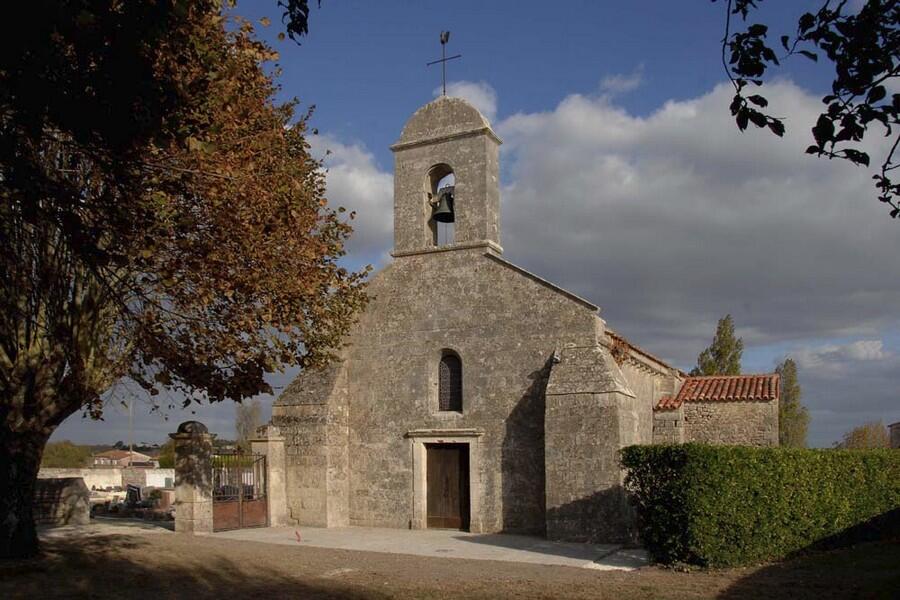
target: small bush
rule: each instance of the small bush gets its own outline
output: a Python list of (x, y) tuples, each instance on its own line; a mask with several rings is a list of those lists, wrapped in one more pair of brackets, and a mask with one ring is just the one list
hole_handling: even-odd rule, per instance
[(687, 444), (666, 446), (633, 446), (622, 449), (622, 463), (627, 472), (625, 484), (636, 509), (641, 540), (655, 561), (667, 564), (686, 563), (704, 566), (733, 566), (780, 558), (831, 538), (900, 507), (900, 450), (817, 450), (778, 448), (757, 448)]

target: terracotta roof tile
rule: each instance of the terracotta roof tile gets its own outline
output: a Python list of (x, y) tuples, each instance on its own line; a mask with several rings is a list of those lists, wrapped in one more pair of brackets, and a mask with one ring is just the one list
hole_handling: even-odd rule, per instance
[[(132, 453), (125, 450), (109, 450), (93, 455), (96, 458), (108, 458), (113, 460), (117, 460), (129, 457)], [(142, 459), (148, 459), (151, 457), (134, 451), (133, 456), (135, 460)]]
[(656, 409), (666, 410), (678, 408), (676, 407), (680, 406), (675, 404), (675, 396), (663, 396), (659, 401), (656, 407)]
[(754, 374), (730, 376), (696, 376), (686, 378), (681, 388), (676, 396), (664, 396), (658, 402), (656, 409), (666, 410), (679, 408), (684, 402), (719, 401), (770, 401), (778, 398), (780, 392), (779, 388), (780, 380), (778, 374)]

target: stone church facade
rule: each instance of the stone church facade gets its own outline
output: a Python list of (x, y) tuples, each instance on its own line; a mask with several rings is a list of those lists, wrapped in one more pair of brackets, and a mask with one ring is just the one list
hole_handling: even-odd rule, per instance
[[(395, 156), (393, 261), (370, 280), (371, 302), (352, 331), (339, 360), (324, 370), (303, 372), (274, 403), (272, 422), (286, 439), (286, 489), (289, 518), (299, 525), (337, 527), (350, 525), (401, 528), (452, 527), (477, 532), (521, 532), (568, 540), (627, 541), (632, 534), (632, 515), (624, 496), (617, 450), (632, 444), (697, 441), (762, 445), (777, 445), (778, 381), (775, 375), (691, 379), (608, 329), (596, 306), (505, 260), (500, 244), (499, 139), (483, 116), (463, 99), (441, 97), (416, 111), (392, 148)], [(442, 243), (434, 216), (442, 179), (453, 174), (453, 242)]]

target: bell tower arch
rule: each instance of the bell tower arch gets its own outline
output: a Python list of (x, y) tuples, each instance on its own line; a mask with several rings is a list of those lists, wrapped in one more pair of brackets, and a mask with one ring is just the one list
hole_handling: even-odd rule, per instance
[[(395, 157), (394, 184), (394, 257), (433, 251), (483, 246), (500, 254), (499, 193), (499, 147), (501, 141), (491, 128), (490, 123), (469, 103), (459, 98), (441, 96), (415, 112), (404, 127), (399, 141), (390, 147)], [(452, 225), (452, 238), (440, 235), (447, 232), (447, 225)]]

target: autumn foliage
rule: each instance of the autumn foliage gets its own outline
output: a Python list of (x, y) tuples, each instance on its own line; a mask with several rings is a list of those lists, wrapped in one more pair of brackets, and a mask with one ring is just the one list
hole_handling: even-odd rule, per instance
[(314, 367), (330, 359), (365, 301), (363, 273), (349, 272), (338, 263), (351, 228), (343, 209), (328, 206), (322, 165), (308, 153), (308, 113), (295, 115), (295, 104), (275, 103), (277, 67), (263, 67), (278, 55), (255, 38), (252, 24), (224, 13), (218, 0), (136, 0), (132, 2), (69, 0), (23, 4), (14, 28), (0, 37), (0, 273), (0, 489), (6, 490), (0, 501), (0, 554), (9, 555), (34, 539), (19, 523), (30, 520), (30, 486), (48, 436), (65, 418), (80, 410), (100, 418), (104, 394), (115, 381), (128, 377), (154, 395), (165, 389), (181, 392), (184, 402), (239, 400), (270, 390), (265, 377), (288, 366)]

